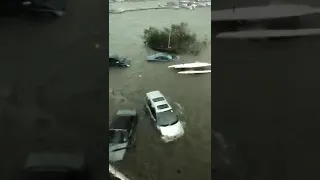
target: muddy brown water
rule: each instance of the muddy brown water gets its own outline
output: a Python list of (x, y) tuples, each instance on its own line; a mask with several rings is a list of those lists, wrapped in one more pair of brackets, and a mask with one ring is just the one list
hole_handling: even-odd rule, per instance
[[(167, 180), (198, 179), (207, 180), (211, 179), (211, 74), (193, 75), (185, 75), (177, 74), (176, 70), (167, 68), (167, 66), (178, 63), (197, 61), (211, 62), (211, 50), (210, 45), (197, 56), (182, 55), (179, 61), (164, 63), (150, 63), (146, 62), (146, 56), (155, 52), (147, 49), (143, 46), (141, 37), (144, 29), (153, 26), (161, 28), (174, 23), (187, 22), (191, 30), (197, 34), (200, 40), (206, 38), (211, 39), (210, 28), (210, 8), (191, 10), (159, 10), (153, 11), (131, 12), (114, 15), (110, 14), (109, 21), (109, 39), (110, 53), (117, 53), (132, 59), (132, 66), (125, 69), (110, 69), (109, 74), (109, 108), (110, 116), (115, 113), (117, 109), (124, 108), (134, 108), (138, 110), (140, 117), (137, 134), (137, 147), (129, 152), (123, 161), (115, 164), (123, 173), (134, 180)], [(174, 142), (166, 144), (160, 140), (160, 136), (151, 125), (151, 119), (143, 112), (144, 98), (146, 93), (155, 90), (159, 90), (164, 94), (180, 116), (185, 126), (185, 136)]]

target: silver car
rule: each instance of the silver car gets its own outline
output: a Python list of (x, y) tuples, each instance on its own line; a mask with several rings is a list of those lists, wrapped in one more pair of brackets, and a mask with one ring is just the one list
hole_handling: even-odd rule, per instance
[(148, 92), (146, 95), (146, 106), (151, 117), (160, 133), (161, 133), (161, 138), (166, 142), (172, 141), (180, 137), (184, 134), (184, 131), (182, 123), (180, 122), (178, 117), (174, 112), (172, 108), (160, 91), (151, 91), (153, 92)]
[(124, 157), (126, 152), (128, 148), (134, 147), (136, 126), (138, 122), (138, 118), (137, 114), (135, 110), (118, 110), (118, 111), (115, 117), (109, 126), (109, 161), (112, 162), (119, 161), (123, 160)]

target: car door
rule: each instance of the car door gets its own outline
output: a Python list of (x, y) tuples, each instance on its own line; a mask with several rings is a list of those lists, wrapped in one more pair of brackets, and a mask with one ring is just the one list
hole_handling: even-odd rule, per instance
[(153, 59), (160, 61), (162, 60), (161, 57), (161, 56), (158, 56)]
[(151, 117), (153, 121), (156, 121), (155, 116), (156, 118), (155, 114), (155, 111), (153, 107), (152, 106), (151, 101), (147, 98), (146, 97), (147, 104), (147, 108)]
[(168, 58), (166, 56), (162, 56), (159, 58), (163, 61), (168, 61)]

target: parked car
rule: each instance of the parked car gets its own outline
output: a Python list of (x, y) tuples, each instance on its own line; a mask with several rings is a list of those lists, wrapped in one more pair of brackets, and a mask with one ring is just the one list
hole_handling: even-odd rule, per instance
[(22, 168), (22, 178), (19, 179), (28, 180), (58, 180), (56, 179), (63, 180), (88, 180), (90, 179), (87, 167), (86, 168), (85, 158), (83, 154), (60, 153), (44, 152), (36, 152), (28, 154), (23, 170)]
[(131, 65), (131, 61), (124, 57), (123, 57), (116, 55), (109, 55), (109, 66), (112, 67), (129, 67)]
[(109, 126), (109, 161), (114, 162), (123, 160), (124, 157), (127, 150), (128, 149), (134, 147), (135, 143), (135, 133), (138, 121), (138, 116), (135, 110), (118, 110), (115, 117), (114, 118)]
[(163, 140), (167, 142), (172, 141), (180, 137), (184, 134), (184, 131), (182, 123), (180, 122), (178, 117), (174, 112), (172, 108), (165, 98), (163, 94), (159, 91), (151, 91), (153, 92), (148, 92), (146, 95), (146, 106), (152, 120), (154, 121), (157, 128), (160, 132)]
[(179, 59), (179, 56), (171, 55), (167, 53), (158, 53), (148, 56), (147, 57), (147, 61), (169, 61), (177, 59)]

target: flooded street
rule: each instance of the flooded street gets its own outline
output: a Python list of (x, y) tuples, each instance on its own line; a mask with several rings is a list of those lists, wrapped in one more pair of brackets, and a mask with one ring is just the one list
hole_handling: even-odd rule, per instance
[[(211, 12), (209, 8), (191, 10), (161, 10), (134, 12), (119, 14), (114, 15), (110, 14), (109, 21), (109, 53), (115, 53), (120, 55), (129, 57), (132, 61), (131, 67), (124, 69), (110, 69), (109, 74), (109, 106), (110, 118), (119, 108), (136, 108), (140, 116), (137, 133), (137, 148), (130, 150), (123, 161), (115, 164), (125, 174), (134, 180), (149, 180), (153, 179), (160, 180), (199, 179), (204, 180), (211, 180), (211, 74), (195, 75), (185, 75), (177, 74), (176, 70), (167, 68), (167, 66), (178, 63), (197, 61), (207, 62), (211, 62), (211, 49), (210, 45), (197, 56), (182, 55), (179, 61), (164, 63), (150, 63), (146, 62), (146, 56), (155, 52), (145, 48), (142, 40), (143, 30), (151, 26), (162, 28), (178, 23), (187, 22), (191, 31), (196, 33), (200, 41), (206, 38), (211, 39), (211, 33), (210, 16)], [(185, 127), (185, 135), (180, 139), (171, 143), (164, 143), (151, 125), (151, 119), (143, 112), (144, 98), (146, 93), (154, 90), (159, 90), (164, 94), (181, 118)]]

